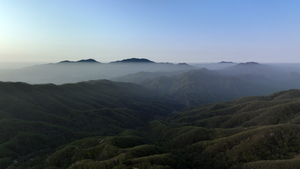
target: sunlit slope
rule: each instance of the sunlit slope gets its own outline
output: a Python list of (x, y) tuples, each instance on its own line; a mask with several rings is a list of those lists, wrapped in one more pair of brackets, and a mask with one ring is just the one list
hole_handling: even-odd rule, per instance
[(227, 77), (221, 76), (214, 72), (206, 69), (200, 69), (191, 71), (174, 76), (170, 77), (161, 77), (146, 81), (142, 82), (141, 85), (142, 85), (160, 92), (169, 95), (176, 100), (182, 103), (192, 105), (196, 105), (204, 103), (208, 103), (224, 101), (230, 100), (245, 96), (263, 95), (270, 94), (276, 91), (279, 91), (279, 89), (273, 87), (256, 84), (251, 83), (240, 79), (235, 77)]
[(150, 140), (143, 137), (137, 132), (128, 130), (116, 136), (110, 137), (96, 137), (88, 138), (76, 141), (56, 151), (55, 153), (48, 157), (44, 164), (44, 168), (70, 168), (68, 169), (87, 168), (93, 169), (102, 168), (152, 168), (159, 168), (163, 169), (176, 168), (184, 168), (184, 162), (181, 162), (180, 158), (164, 149), (158, 145), (154, 145)]
[(29, 166), (29, 163), (38, 163), (47, 152), (53, 151), (56, 147), (77, 139), (89, 136), (102, 135), (113, 135), (127, 129), (145, 125), (150, 120), (157, 116), (163, 116), (183, 107), (168, 98), (161, 97), (156, 93), (138, 85), (125, 83), (116, 83), (105, 80), (95, 81), (83, 82), (75, 84), (67, 84), (58, 86), (53, 84), (37, 85), (31, 85), (23, 83), (0, 83), (0, 166), (2, 167), (13, 163), (13, 159), (18, 162), (14, 165), (25, 163)]
[(299, 164), (300, 146), (300, 127), (297, 120), (300, 113), (300, 90), (290, 90), (272, 94), (267, 96), (246, 97), (231, 101), (192, 108), (186, 108), (186, 110), (172, 115), (165, 120), (156, 120), (152, 121), (144, 128), (137, 131), (127, 131), (113, 137), (93, 137), (74, 142), (59, 149), (47, 158), (47, 160), (43, 163), (46, 168), (106, 168), (110, 169), (115, 168), (191, 168), (247, 168), (257, 168), (261, 169), (266, 168), (296, 168)]
[(287, 166), (283, 168), (294, 168), (299, 165), (300, 146), (300, 120), (300, 90), (291, 90), (273, 94), (268, 96), (252, 97), (247, 97), (228, 102), (214, 104), (193, 109), (178, 113), (172, 116), (166, 121), (154, 121), (148, 124), (148, 131), (165, 143), (166, 145), (174, 150), (173, 152), (196, 168), (273, 168), (279, 168), (285, 165)]
[(270, 125), (282, 123), (291, 123), (298, 124), (300, 116), (300, 90), (290, 90), (288, 91), (279, 92), (268, 96), (257, 96), (240, 98), (233, 101), (214, 104), (210, 106), (201, 107), (197, 108), (177, 114), (172, 117), (172, 121), (180, 122), (180, 124), (188, 123), (186, 124), (210, 128), (223, 128), (242, 127), (257, 126)]

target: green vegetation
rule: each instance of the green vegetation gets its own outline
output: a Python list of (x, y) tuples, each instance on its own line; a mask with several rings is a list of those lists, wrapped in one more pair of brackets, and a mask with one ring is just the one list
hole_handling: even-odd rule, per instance
[(175, 161), (177, 157), (171, 154), (165, 153), (163, 149), (155, 145), (151, 145), (147, 144), (145, 140), (141, 137), (133, 135), (126, 135), (122, 134), (124, 135), (110, 137), (100, 138), (95, 137), (91, 138), (87, 138), (82, 140), (76, 141), (63, 148), (47, 158), (46, 163), (46, 167), (69, 168), (147, 168), (151, 166), (153, 167), (166, 168), (171, 168), (175, 166), (179, 162)]
[(57, 147), (71, 142), (80, 139), (93, 136), (110, 136), (118, 134), (124, 130), (146, 125), (148, 121), (156, 117), (165, 116), (176, 110), (180, 110), (183, 106), (165, 97), (163, 97), (148, 89), (137, 85), (125, 83), (115, 83), (104, 79), (99, 81), (92, 81), (73, 84), (67, 84), (58, 86), (52, 84), (36, 85), (32, 85), (21, 83), (0, 82), (0, 168), (5, 168), (9, 165), (26, 168), (36, 166), (43, 166), (42, 162), (48, 154), (53, 152)]
[(214, 168), (218, 169), (229, 168), (249, 168), (298, 168), (300, 151), (300, 90), (283, 91), (266, 96), (253, 96), (220, 103), (201, 105), (194, 107), (185, 107), (170, 99), (142, 86), (126, 83), (117, 83), (104, 80), (72, 84), (58, 85), (47, 84), (43, 85), (30, 85), (22, 83), (0, 83), (0, 168), (14, 169), (19, 168), (75, 169), (94, 168), (118, 169), (125, 168), (129, 169), (136, 168), (140, 169), (157, 168), (167, 169), (172, 168)]
[(298, 158), (300, 151), (300, 127), (298, 121), (300, 113), (300, 109), (299, 90), (289, 90), (262, 97), (247, 97), (228, 102), (214, 104), (205, 106), (201, 106), (175, 114), (164, 121), (153, 121), (148, 124), (147, 131), (160, 141), (164, 143), (164, 146), (171, 148), (175, 154), (179, 155), (185, 161), (195, 168), (279, 168), (285, 165), (289, 168), (297, 168)]

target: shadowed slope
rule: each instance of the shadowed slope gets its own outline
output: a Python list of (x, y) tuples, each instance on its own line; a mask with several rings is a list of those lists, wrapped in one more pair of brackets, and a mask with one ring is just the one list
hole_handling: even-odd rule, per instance
[[(58, 86), (53, 84), (39, 85), (31, 85), (23, 83), (0, 83), (0, 162), (8, 163), (12, 164), (14, 159), (17, 161), (16, 166), (21, 165), (28, 168), (31, 165), (40, 163), (44, 155), (51, 151), (58, 146), (65, 144), (73, 140), (90, 136), (99, 135), (113, 135), (129, 128), (134, 128), (145, 125), (150, 120), (157, 116), (164, 116), (173, 112), (174, 110), (183, 108), (182, 106), (167, 98), (161, 97), (156, 93), (138, 85), (125, 83), (116, 83), (105, 80), (95, 81), (83, 82), (75, 84), (67, 84)], [(4, 164), (1, 168), (6, 168)]]

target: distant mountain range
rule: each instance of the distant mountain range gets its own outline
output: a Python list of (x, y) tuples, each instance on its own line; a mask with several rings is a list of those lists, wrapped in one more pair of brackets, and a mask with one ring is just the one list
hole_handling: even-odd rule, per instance
[[(254, 95), (266, 95), (278, 91), (291, 89), (295, 88), (300, 89), (300, 73), (294, 72), (288, 73), (275, 66), (271, 66), (254, 62), (246, 62), (227, 67), (222, 69), (213, 71), (206, 69), (178, 71), (176, 72), (140, 72), (112, 79), (112, 80), (117, 81), (136, 83), (151, 89), (158, 91), (163, 94), (167, 94), (176, 100), (183, 104), (196, 105), (203, 103), (217, 102), (235, 99), (240, 97)], [(231, 63), (221, 63), (224, 64), (233, 64)]]
[(164, 77), (164, 76), (141, 82), (140, 85), (144, 86), (151, 89), (158, 91), (163, 94), (168, 94), (173, 98), (181, 103), (185, 104), (196, 105), (206, 103), (217, 102), (235, 99), (243, 96), (258, 95), (263, 95), (270, 94), (281, 89), (278, 88), (256, 84), (246, 81), (240, 79), (236, 77), (226, 77), (219, 75), (215, 72), (204, 69), (199, 70), (193, 70), (188, 72), (173, 76), (169, 77)]
[(259, 76), (263, 76), (267, 78), (280, 81), (281, 80), (289, 80), (291, 79), (287, 79), (285, 75), (288, 73), (279, 69), (279, 67), (271, 66), (263, 64), (260, 64), (256, 62), (247, 62), (245, 63), (240, 63), (236, 65), (221, 69), (216, 71), (217, 72), (221, 74), (228, 75), (234, 75), (249, 74)]
[(115, 81), (135, 83), (157, 91), (161, 93), (169, 95), (176, 100), (184, 104), (197, 105), (197, 104), (224, 101), (233, 99), (244, 96), (269, 94), (273, 92), (295, 88), (300, 88), (300, 73), (296, 72), (288, 72), (277, 66), (272, 66), (255, 62), (237, 63), (223, 61), (217, 64), (227, 65), (227, 67), (218, 70), (198, 69), (185, 63), (174, 64), (170, 63), (157, 63), (144, 58), (140, 59), (136, 58), (131, 58), (109, 63), (101, 63), (93, 59), (89, 59), (76, 61), (63, 61), (56, 63), (34, 66), (21, 69), (2, 71), (0, 73), (0, 80), (5, 81), (19, 81), (36, 84), (37, 83), (52, 83), (56, 84), (73, 83), (84, 81), (102, 79), (109, 79)]
[[(68, 83), (63, 85), (45, 84), (36, 84), (32, 85), (21, 82), (0, 82), (0, 169), (12, 168), (66, 168), (70, 169), (81, 168), (105, 168), (109, 169), (124, 168), (160, 168), (164, 169), (175, 168), (183, 169), (188, 168), (257, 168), (261, 169), (270, 168), (295, 168), (299, 167), (300, 137), (299, 133), (300, 113), (300, 91), (295, 89), (284, 91), (280, 90), (300, 87), (300, 74), (296, 68), (290, 69), (253, 62), (241, 63), (215, 63), (223, 67), (218, 70), (211, 70), (204, 68), (197, 68), (184, 63), (177, 64), (167, 63), (156, 63), (147, 59), (132, 58), (110, 63), (101, 63), (93, 59), (74, 61), (65, 61), (13, 70), (0, 72), (0, 77), (34, 83)], [(124, 82), (114, 82), (107, 80), (89, 80), (102, 78), (111, 79)]]
[(194, 69), (194, 67), (187, 64), (178, 64), (178, 65), (170, 63), (156, 63), (147, 59), (142, 59), (132, 58), (119, 61), (108, 63), (101, 63), (93, 59), (82, 60), (76, 61), (62, 61), (58, 63), (55, 63), (40, 65), (33, 66), (20, 69), (8, 70), (2, 70), (0, 73), (0, 81), (18, 81), (35, 84), (44, 83), (52, 83), (56, 84), (73, 83), (82, 81), (104, 79), (110, 79), (119, 77), (124, 75), (136, 73), (141, 71), (156, 72), (168, 72), (188, 70)]

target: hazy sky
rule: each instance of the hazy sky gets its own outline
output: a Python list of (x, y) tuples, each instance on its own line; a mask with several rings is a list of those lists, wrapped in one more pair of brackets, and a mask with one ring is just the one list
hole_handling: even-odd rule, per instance
[(145, 58), (158, 62), (218, 62), (223, 60), (238, 62), (254, 61), (261, 62), (300, 62), (300, 0), (294, 0), (179, 0), (41, 0), (0, 0), (0, 62), (57, 62), (63, 60), (76, 60), (93, 58), (101, 62), (108, 62), (132, 57)]

